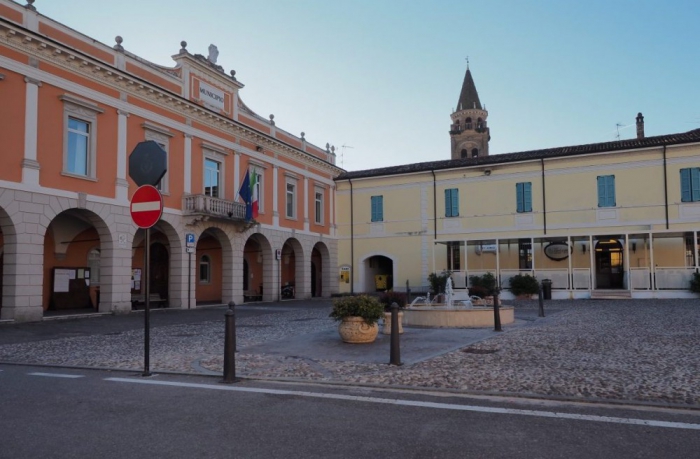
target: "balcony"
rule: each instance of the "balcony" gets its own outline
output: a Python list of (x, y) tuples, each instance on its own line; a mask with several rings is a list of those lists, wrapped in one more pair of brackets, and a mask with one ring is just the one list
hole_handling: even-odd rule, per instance
[(245, 221), (246, 206), (241, 203), (235, 202), (200, 194), (201, 195), (191, 195), (183, 197), (183, 214), (186, 215), (200, 216), (235, 221)]

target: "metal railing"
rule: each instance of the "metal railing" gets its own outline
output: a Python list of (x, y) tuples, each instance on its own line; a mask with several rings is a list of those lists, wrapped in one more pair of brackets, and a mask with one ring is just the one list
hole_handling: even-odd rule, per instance
[(205, 195), (190, 195), (183, 198), (183, 213), (187, 215), (199, 214), (231, 219), (236, 220), (245, 220), (246, 206), (240, 203), (221, 199)]

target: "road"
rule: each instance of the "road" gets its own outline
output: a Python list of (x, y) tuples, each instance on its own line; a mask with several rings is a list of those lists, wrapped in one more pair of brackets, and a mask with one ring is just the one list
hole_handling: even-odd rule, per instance
[(436, 458), (689, 458), (700, 455), (700, 415), (699, 411), (623, 406), (576, 404), (496, 398), (479, 398), (453, 394), (248, 381), (227, 386), (214, 377), (158, 374), (145, 379), (136, 373), (11, 365), (0, 365), (0, 402), (3, 410), (0, 419), (0, 458), (239, 458), (363, 458), (367, 457)]

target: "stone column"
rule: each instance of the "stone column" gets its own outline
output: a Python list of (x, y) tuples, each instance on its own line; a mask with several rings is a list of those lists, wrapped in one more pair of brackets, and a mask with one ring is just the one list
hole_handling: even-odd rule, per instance
[(184, 134), (185, 139), (184, 140), (184, 194), (187, 195), (191, 194), (192, 184), (192, 173), (191, 175), (192, 167), (192, 135), (188, 134)]
[(279, 221), (278, 202), (278, 166), (273, 164), (273, 226), (278, 229), (279, 225)]
[[(39, 185), (39, 172), (40, 166), (37, 160), (37, 143), (38, 121), (38, 92), (41, 82), (25, 76), (26, 87), (25, 108), (25, 119), (24, 158), (22, 164), (22, 183), (30, 185)], [(59, 151), (64, 150), (60, 147)]]
[(304, 212), (304, 231), (307, 232), (310, 230), (309, 219), (309, 199), (308, 178), (304, 176), (303, 187), (303, 192), (304, 202), (303, 206)]
[(128, 160), (127, 153), (127, 120), (129, 116), (128, 112), (121, 110), (117, 110), (118, 115), (117, 146), (117, 173), (115, 187), (115, 193), (116, 197), (119, 202), (128, 202), (128, 182), (126, 177)]

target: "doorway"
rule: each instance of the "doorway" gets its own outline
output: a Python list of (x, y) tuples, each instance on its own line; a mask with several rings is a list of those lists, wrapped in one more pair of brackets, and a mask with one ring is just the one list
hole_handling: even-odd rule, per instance
[(624, 289), (624, 270), (623, 247), (621, 242), (617, 239), (603, 239), (596, 242), (595, 249), (596, 271), (596, 289)]

